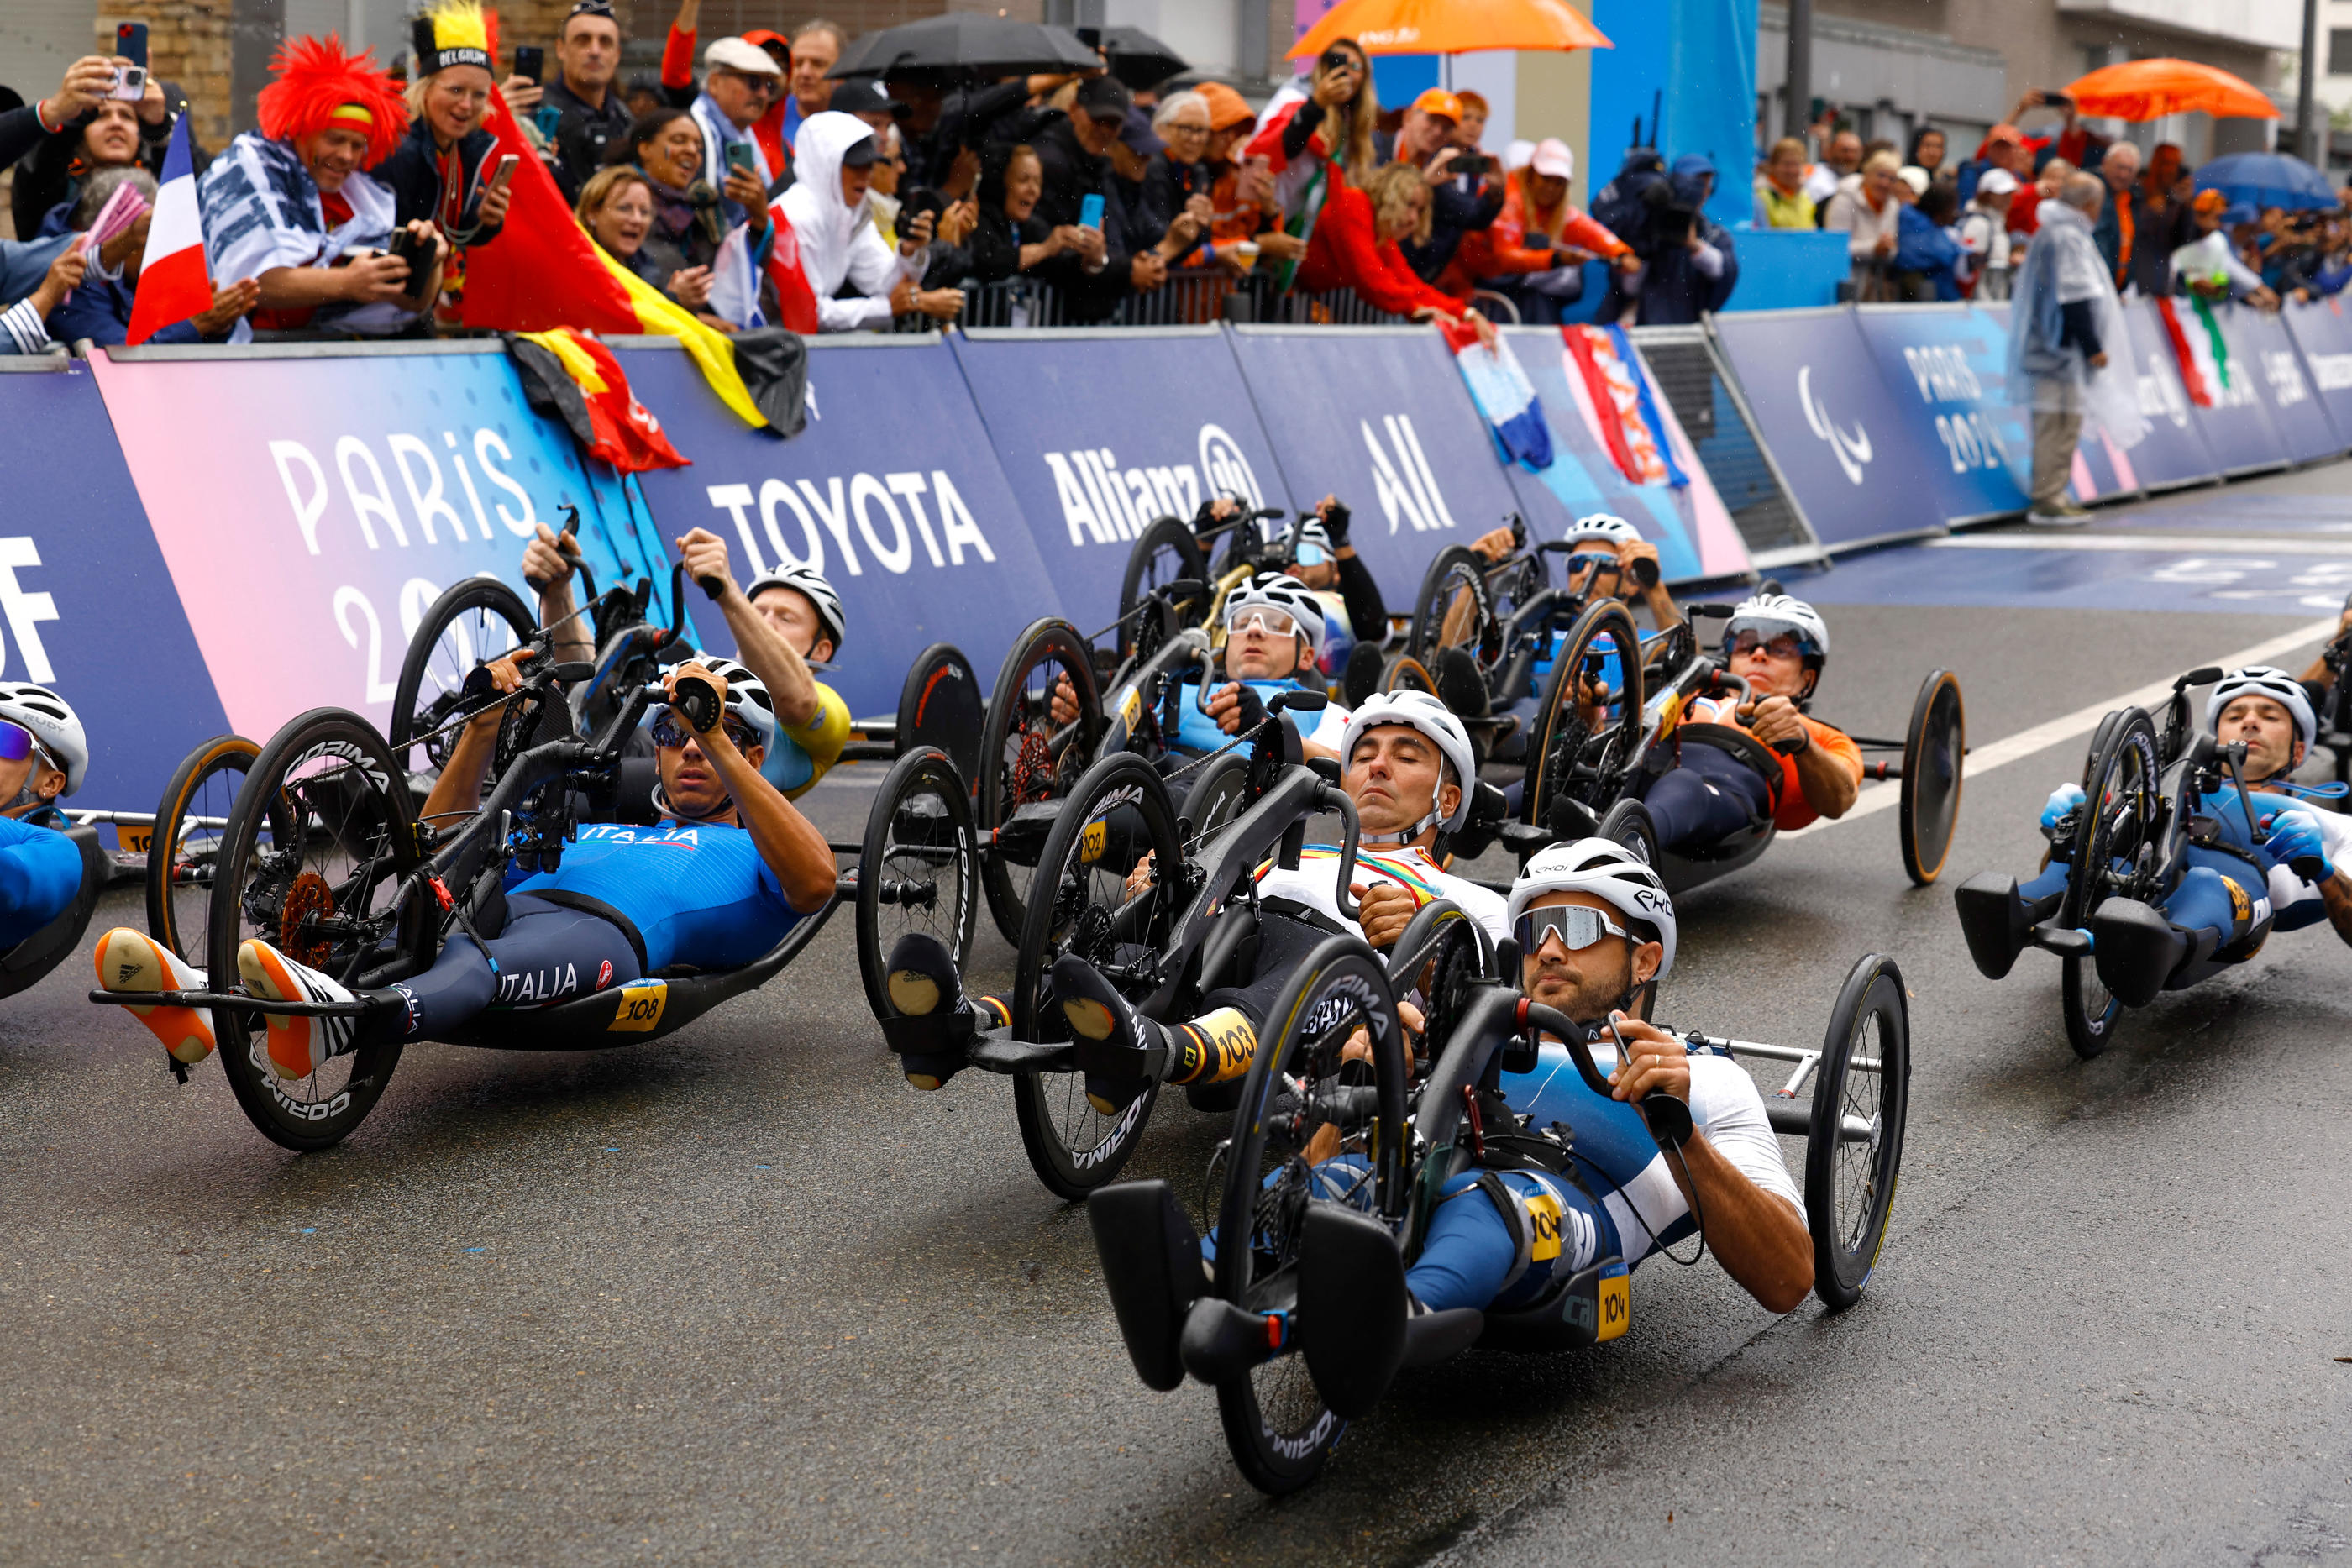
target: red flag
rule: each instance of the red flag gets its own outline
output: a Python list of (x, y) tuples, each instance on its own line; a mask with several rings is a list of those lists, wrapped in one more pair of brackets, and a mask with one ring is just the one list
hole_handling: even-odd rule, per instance
[(518, 334), (552, 353), (582, 392), (593, 437), (589, 452), (624, 474), (654, 468), (688, 465), (689, 461), (673, 448), (654, 415), (634, 398), (622, 367), (605, 345), (574, 329), (561, 329), (551, 331)]
[(780, 204), (771, 204), (770, 215), (775, 231), (767, 269), (776, 288), (781, 325), (804, 336), (821, 331), (816, 297), (803, 272), (797, 237)]
[(579, 225), (541, 159), (524, 141), (502, 94), (494, 89), (484, 124), (497, 139), (497, 155), (516, 154), (520, 161), (510, 183), (510, 200), (502, 228), (493, 242), (467, 249), (460, 316), (466, 326), (518, 331), (543, 331), (566, 325), (620, 335), (646, 332), (628, 291), (608, 268), (593, 238)]

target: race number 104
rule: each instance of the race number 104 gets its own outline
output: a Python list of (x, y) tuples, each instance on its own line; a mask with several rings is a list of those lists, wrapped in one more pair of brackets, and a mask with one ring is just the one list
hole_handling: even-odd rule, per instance
[(1958, 413), (1937, 413), (1935, 418), (1936, 431), (1946, 447), (1952, 472), (1958, 473), (2005, 468), (2003, 448), (1993, 433), (1986, 426), (1979, 413), (1970, 412)]

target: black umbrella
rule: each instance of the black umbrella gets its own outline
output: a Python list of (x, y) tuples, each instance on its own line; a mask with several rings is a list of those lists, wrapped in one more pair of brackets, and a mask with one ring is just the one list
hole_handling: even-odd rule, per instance
[(854, 40), (828, 76), (835, 78), (861, 76), (1002, 77), (1031, 72), (1060, 72), (1100, 68), (1103, 60), (1066, 28), (991, 16), (951, 13), (866, 34)]
[(1102, 29), (1101, 48), (1108, 59), (1110, 74), (1133, 89), (1145, 90), (1191, 68), (1189, 62), (1175, 54), (1168, 45), (1139, 27), (1115, 25)]

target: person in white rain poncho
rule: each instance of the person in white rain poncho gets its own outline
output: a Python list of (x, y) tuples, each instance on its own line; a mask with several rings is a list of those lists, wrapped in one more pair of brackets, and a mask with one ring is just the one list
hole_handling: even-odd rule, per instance
[(2105, 192), (2098, 176), (2078, 173), (2065, 179), (2056, 201), (2042, 205), (2039, 229), (2013, 283), (2009, 375), (2011, 404), (2032, 410), (2033, 449), (2029, 522), (2047, 526), (2079, 525), (2089, 514), (2064, 496), (2079, 436), (2086, 417), (2120, 448), (2137, 445), (2147, 430), (2138, 407), (2133, 355), (2121, 305), (2091, 232)]
[[(803, 120), (793, 141), (796, 182), (776, 204), (796, 239), (801, 269), (815, 297), (821, 329), (825, 332), (887, 328), (893, 315), (917, 309), (940, 319), (951, 319), (962, 306), (959, 289), (925, 290), (920, 287), (922, 261), (930, 237), (931, 216), (925, 212), (905, 225), (895, 251), (875, 225), (866, 190), (877, 152), (872, 127), (850, 114), (827, 110)], [(835, 298), (845, 282), (854, 285), (864, 298)]]

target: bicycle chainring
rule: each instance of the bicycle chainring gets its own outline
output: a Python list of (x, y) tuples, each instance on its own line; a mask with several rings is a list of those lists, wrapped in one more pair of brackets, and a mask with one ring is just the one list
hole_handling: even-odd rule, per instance
[(296, 962), (313, 968), (323, 968), (331, 962), (331, 944), (305, 929), (314, 921), (333, 915), (335, 904), (331, 884), (318, 873), (306, 872), (296, 878), (281, 903), (276, 945), (280, 952)]

